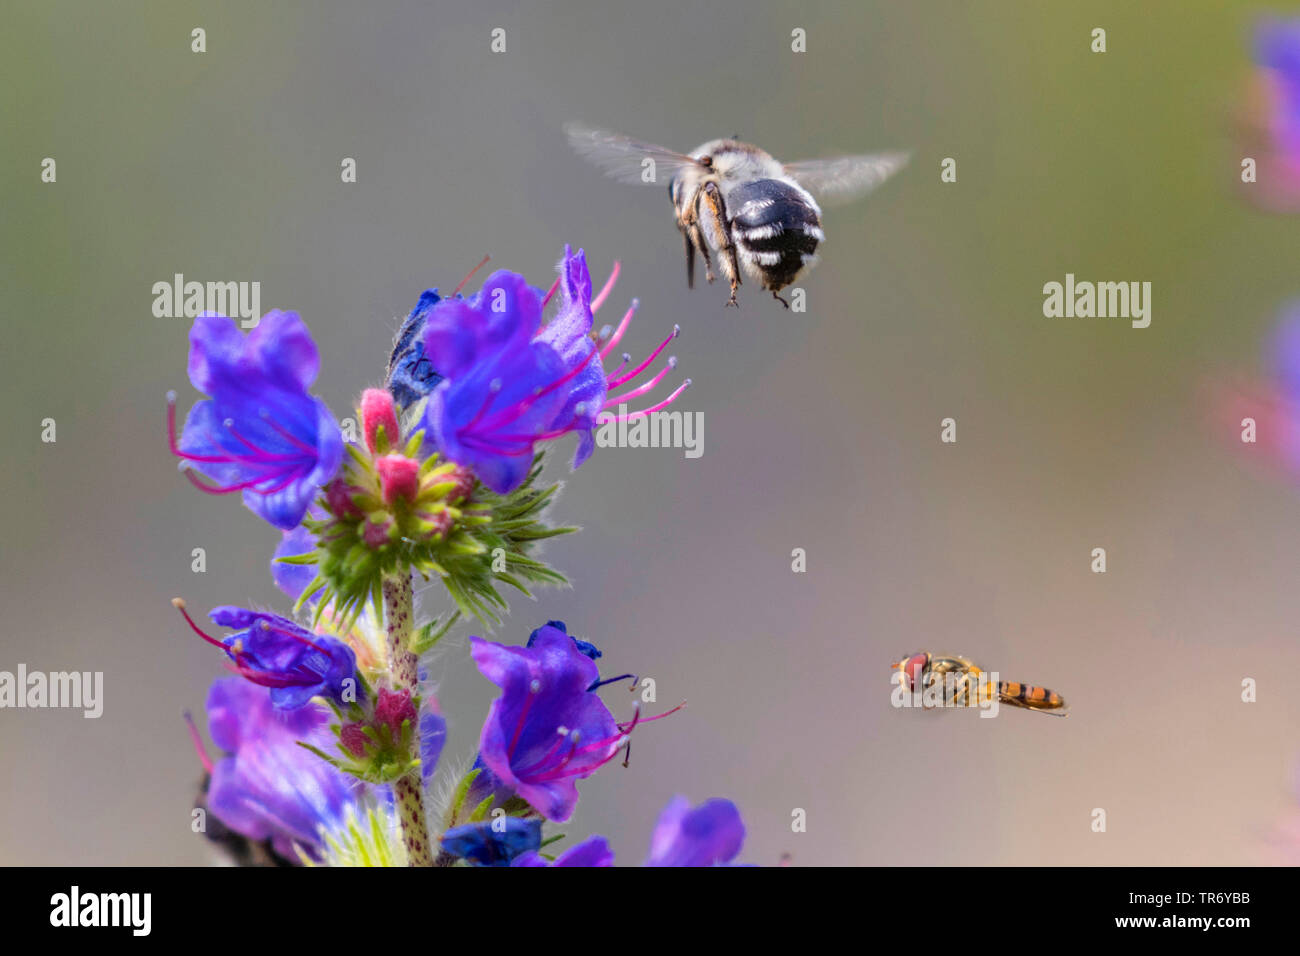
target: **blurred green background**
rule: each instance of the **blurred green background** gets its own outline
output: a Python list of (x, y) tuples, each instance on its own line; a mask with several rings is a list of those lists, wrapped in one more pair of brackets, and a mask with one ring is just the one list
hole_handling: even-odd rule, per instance
[[(1298, 222), (1241, 205), (1231, 118), (1247, 77), (1253, 5), (1224, 2), (622, 3), (37, 3), (11, 2), (0, 39), (4, 295), (0, 669), (104, 671), (105, 713), (0, 710), (0, 863), (204, 863), (209, 852), (188, 826), (198, 767), (179, 714), (201, 706), (221, 661), (182, 627), (167, 600), (180, 593), (196, 608), (253, 602), (285, 609), (266, 568), (278, 535), (236, 502), (200, 496), (176, 472), (163, 440), (164, 393), (175, 388), (187, 408), (187, 320), (154, 318), (152, 284), (173, 277), (262, 282), (262, 306), (300, 311), (323, 354), (319, 391), (338, 416), (381, 375), (393, 329), (426, 286), (452, 287), (483, 254), (545, 286), (566, 241), (585, 247), (599, 282), (617, 257), (624, 271), (604, 319), (641, 298), (626, 347), (643, 355), (677, 322), (681, 369), (695, 384), (679, 407), (705, 413), (704, 457), (657, 449), (604, 449), (570, 479), (555, 515), (586, 529), (547, 551), (575, 587), (519, 603), (499, 639), (515, 642), (550, 617), (602, 646), (607, 667), (655, 676), (662, 706), (689, 700), (685, 713), (639, 730), (630, 770), (612, 766), (587, 782), (570, 834), (607, 833), (622, 864), (642, 859), (656, 814), (672, 793), (735, 799), (750, 825), (744, 860), (804, 864), (1270, 863), (1272, 827), (1290, 804), (1298, 720), (1300, 499), (1294, 479), (1250, 465), (1234, 434), (1215, 434), (1199, 398), (1206, 380), (1262, 372), (1261, 345), (1283, 301), (1300, 293)], [(616, 185), (572, 155), (559, 130), (574, 119), (681, 149), (736, 133), (784, 159), (913, 147), (912, 166), (865, 202), (826, 210), (822, 264), (804, 280), (810, 311), (792, 315), (748, 284), (735, 311), (719, 287), (688, 290), (665, 191)], [(917, 648), (966, 654), (1007, 678), (1049, 685), (1071, 702), (1071, 718), (897, 711), (889, 707), (889, 662)], [(1153, 323), (1042, 317), (1042, 286), (1070, 272), (1082, 279), (1152, 281)], [(433, 664), (451, 731), (445, 760), (468, 760), (493, 691), (469, 663), (463, 630)], [(1089, 572), (1091, 548), (1108, 549), (1109, 573)], [(957, 418), (958, 443), (939, 443), (939, 421)], [(1239, 701), (1242, 678), (1259, 680), (1259, 703)], [(942, 158), (958, 159), (958, 183), (940, 183)], [(342, 158), (357, 158), (359, 182), (340, 183)], [(1107, 29), (1108, 53), (1090, 53), (1090, 30)], [(807, 549), (808, 573), (790, 573), (793, 547)], [(45, 156), (57, 159), (57, 184), (39, 181)], [(207, 53), (190, 52), (192, 28), (207, 30)], [(807, 30), (808, 53), (790, 52), (793, 28)], [(207, 550), (207, 573), (190, 572), (192, 548)], [(507, 52), (489, 52), (492, 28), (506, 29)], [(1108, 811), (1108, 833), (1090, 832), (1095, 807)], [(807, 810), (808, 832), (791, 833), (792, 809)], [(45, 417), (57, 420), (58, 443), (40, 442)]]

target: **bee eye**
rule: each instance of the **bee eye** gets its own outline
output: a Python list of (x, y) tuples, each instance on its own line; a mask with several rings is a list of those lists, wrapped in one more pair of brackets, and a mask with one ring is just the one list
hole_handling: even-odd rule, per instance
[(705, 156), (700, 159), (700, 164), (706, 167), (711, 167), (713, 163), (713, 158), (710, 156)]

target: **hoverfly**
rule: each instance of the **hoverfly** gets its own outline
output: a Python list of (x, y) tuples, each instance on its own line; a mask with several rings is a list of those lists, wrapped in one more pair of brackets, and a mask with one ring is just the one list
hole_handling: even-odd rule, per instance
[(930, 683), (943, 688), (943, 706), (970, 706), (975, 700), (996, 698), (1000, 703), (1057, 716), (1069, 716), (1065, 700), (1058, 693), (1040, 686), (999, 680), (995, 682), (984, 676), (984, 671), (970, 660), (962, 657), (932, 655), (928, 652), (918, 652), (893, 663), (892, 668), (902, 673), (900, 680), (907, 691), (913, 691)]
[(710, 140), (687, 155), (612, 133), (571, 124), (564, 128), (574, 149), (622, 182), (658, 182), (662, 172), (670, 173), (669, 191), (685, 250), (688, 287), (693, 288), (696, 251), (703, 257), (707, 282), (715, 281), (711, 252), (716, 254), (731, 288), (727, 306), (739, 306), (736, 297), (742, 270), (789, 309), (789, 303), (778, 294), (815, 264), (817, 246), (824, 241), (818, 198), (854, 199), (876, 188), (906, 164), (909, 153), (889, 152), (783, 164), (761, 148), (734, 138)]

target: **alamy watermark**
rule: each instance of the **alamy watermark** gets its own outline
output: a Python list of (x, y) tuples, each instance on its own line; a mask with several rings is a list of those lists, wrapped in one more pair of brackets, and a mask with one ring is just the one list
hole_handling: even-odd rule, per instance
[(153, 284), (152, 291), (154, 298), (152, 312), (155, 317), (164, 318), (194, 317), (207, 312), (240, 319), (241, 328), (250, 329), (257, 325), (261, 317), (260, 294), (260, 281), (242, 281), (212, 282), (186, 281), (183, 274), (177, 273), (170, 282), (160, 281)]
[(619, 405), (617, 415), (605, 411), (598, 416), (595, 438), (598, 447), (643, 448), (684, 448), (684, 457), (689, 459), (698, 458), (703, 454), (703, 412), (659, 411), (638, 415), (629, 412), (626, 405)]
[(891, 682), (894, 686), (891, 696), (891, 705), (897, 708), (977, 708), (982, 710), (981, 717), (996, 717), (999, 711), (1000, 703), (997, 690), (1000, 678), (998, 671), (982, 672), (978, 675), (956, 671), (940, 672), (930, 671), (922, 675), (919, 681), (912, 683), (905, 672), (896, 670), (891, 675)]
[(1151, 282), (1106, 282), (1076, 281), (1073, 273), (1067, 273), (1064, 283), (1052, 281), (1043, 286), (1043, 315), (1047, 317), (1073, 317), (1130, 318), (1132, 328), (1147, 328), (1151, 322)]
[(50, 925), (54, 927), (130, 927), (134, 936), (148, 936), (151, 931), (151, 892), (116, 893), (82, 893), (78, 885), (73, 885), (68, 893), (56, 893), (51, 898)]
[(103, 713), (103, 672), (52, 672), (28, 671), (26, 664), (19, 663), (16, 672), (0, 671), (0, 709), (49, 708), (82, 709), (84, 718), (97, 720)]

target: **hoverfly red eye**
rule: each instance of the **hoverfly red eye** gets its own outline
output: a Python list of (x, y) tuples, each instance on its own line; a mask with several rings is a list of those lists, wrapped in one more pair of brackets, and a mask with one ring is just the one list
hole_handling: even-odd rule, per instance
[(907, 658), (902, 667), (908, 682), (909, 689), (914, 689), (920, 681), (929, 656), (924, 653), (919, 653)]

